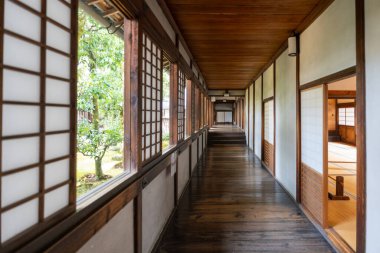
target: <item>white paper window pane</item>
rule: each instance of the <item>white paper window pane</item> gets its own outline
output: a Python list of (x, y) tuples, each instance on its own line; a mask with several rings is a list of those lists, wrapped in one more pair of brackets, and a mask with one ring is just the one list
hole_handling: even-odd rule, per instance
[(56, 185), (65, 181), (69, 180), (70, 164), (69, 158), (64, 160), (48, 164), (45, 165), (45, 189)]
[(49, 50), (47, 50), (46, 55), (46, 71), (48, 75), (50, 75), (64, 78), (69, 79), (70, 77), (70, 59), (67, 57)]
[(2, 243), (21, 232), (30, 227), (38, 222), (38, 200), (34, 199), (21, 205), (6, 212), (1, 215), (1, 223)]
[(318, 87), (301, 92), (301, 138), (302, 152), (301, 156), (302, 158), (302, 162), (322, 174), (323, 172), (323, 103), (323, 87)]
[(54, 131), (69, 130), (70, 128), (70, 108), (60, 107), (47, 106), (46, 109), (46, 131), (49, 132)]
[(34, 9), (38, 11), (41, 11), (41, 0), (18, 0), (18, 1), (23, 3)]
[(18, 5), (13, 3), (7, 0), (5, 2), (5, 11), (4, 24), (5, 28), (11, 31), (21, 35), (32, 39), (36, 41), (40, 41), (41, 35), (40, 36), (41, 18), (26, 10)]
[(46, 81), (46, 103), (65, 104), (70, 104), (70, 83), (58, 80), (47, 78)]
[(57, 0), (48, 0), (47, 3), (47, 16), (59, 23), (69, 28), (71, 27), (71, 12), (69, 7)]
[(265, 112), (264, 116), (265, 116), (264, 126), (265, 132), (264, 139), (270, 143), (273, 144), (274, 142), (274, 117), (273, 112), (274, 114), (273, 107), (273, 100), (265, 103), (264, 108), (264, 112)]
[(2, 177), (1, 193), (2, 195), (1, 204), (3, 208), (8, 205), (16, 202), (32, 195), (38, 193), (39, 187), (39, 168), (34, 168), (28, 170)]
[(45, 159), (48, 160), (64, 156), (69, 155), (70, 147), (70, 134), (68, 133), (66, 134), (47, 135), (45, 141), (46, 141), (45, 146)]
[(149, 134), (146, 138), (146, 146), (150, 146), (151, 144), (150, 140), (150, 136)]
[(4, 64), (16, 67), (25, 69), (40, 72), (40, 47), (34, 45), (7, 35), (4, 35)]
[(39, 132), (40, 128), (40, 120), (39, 122), (40, 117), (39, 113), (40, 107), (38, 106), (11, 105), (10, 105), (5, 104), (3, 107), (3, 136), (15, 135), (31, 133), (35, 133)]
[(145, 157), (145, 159), (149, 159), (150, 157), (150, 148), (149, 146), (146, 150)]
[(64, 186), (57, 189), (48, 193), (45, 195), (44, 212), (44, 218), (48, 217), (63, 208), (67, 206), (68, 206), (69, 194), (69, 187), (68, 185), (64, 185)]
[(3, 69), (3, 96), (4, 100), (15, 101), (35, 102), (39, 102), (40, 98), (40, 80), (39, 76), (34, 75), (26, 74), (19, 72)]
[(3, 141), (2, 146), (2, 171), (6, 171), (20, 167), (36, 163), (39, 161), (39, 137), (32, 137), (30, 138), (16, 139)]
[(46, 37), (47, 42), (47, 46), (48, 45), (56, 49), (63, 51), (67, 53), (70, 53), (70, 45), (71, 47), (70, 40), (70, 33), (49, 22), (47, 22), (46, 33), (47, 39)]

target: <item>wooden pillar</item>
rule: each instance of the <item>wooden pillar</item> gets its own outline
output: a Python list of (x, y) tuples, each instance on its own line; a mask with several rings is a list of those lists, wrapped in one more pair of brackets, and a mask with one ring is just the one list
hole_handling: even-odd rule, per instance
[(171, 64), (170, 67), (170, 120), (169, 126), (170, 132), (170, 145), (174, 145), (177, 143), (178, 139), (178, 65), (176, 64)]
[(124, 80), (125, 84), (125, 89), (124, 93), (125, 97), (124, 110), (125, 123), (124, 128), (125, 137), (124, 142), (124, 150), (128, 150), (124, 153), (126, 169), (133, 171), (138, 170), (141, 164), (141, 99), (140, 71), (141, 61), (141, 52), (140, 48), (142, 33), (137, 21), (125, 19), (124, 27), (125, 31), (124, 33), (125, 47), (125, 76)]
[(187, 95), (186, 102), (186, 134), (189, 135), (193, 132), (192, 127), (192, 88), (192, 84), (191, 80), (186, 80), (186, 97)]
[[(125, 85), (124, 96), (125, 94), (124, 113), (125, 122), (124, 127), (124, 150), (128, 151), (124, 153), (125, 167), (131, 171), (139, 170), (141, 165), (141, 84), (141, 78), (140, 74), (141, 64), (141, 44), (142, 32), (137, 21), (133, 20), (124, 19), (125, 60), (125, 77), (124, 79)], [(142, 253), (142, 196), (140, 191), (134, 199), (134, 253)]]

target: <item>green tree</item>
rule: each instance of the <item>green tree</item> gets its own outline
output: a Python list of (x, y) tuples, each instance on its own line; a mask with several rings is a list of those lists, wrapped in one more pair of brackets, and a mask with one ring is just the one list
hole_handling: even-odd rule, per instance
[(122, 142), (123, 138), (123, 78), (124, 56), (124, 43), (120, 38), (115, 35), (110, 35), (107, 29), (98, 24), (94, 19), (82, 10), (79, 10), (79, 32), (78, 57), (79, 61), (78, 66), (78, 85), (77, 108), (79, 111), (88, 112), (92, 115), (92, 119), (84, 119), (78, 122), (77, 141), (77, 147), (79, 152), (86, 156), (93, 158), (95, 163), (95, 173), (98, 179), (102, 179), (104, 176), (102, 168), (102, 160), (105, 154), (110, 147)]

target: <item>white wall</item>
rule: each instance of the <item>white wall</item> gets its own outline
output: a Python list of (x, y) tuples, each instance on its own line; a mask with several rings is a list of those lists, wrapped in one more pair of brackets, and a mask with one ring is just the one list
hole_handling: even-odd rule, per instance
[(185, 49), (182, 43), (180, 41), (179, 43), (179, 49), (180, 53), (183, 57), (189, 66), (190, 66), (190, 58)]
[(292, 194), (295, 199), (296, 195), (296, 118), (296, 58), (287, 56), (287, 50), (276, 60), (276, 95), (275, 99), (276, 107), (276, 153), (275, 151), (276, 159), (276, 177), (287, 190)]
[(263, 99), (265, 99), (273, 96), (274, 94), (274, 68), (273, 63), (263, 74)]
[(301, 35), (300, 40), (300, 80), (301, 84), (307, 83), (356, 65), (355, 30), (355, 0), (335, 0), (324, 13), (319, 16), (314, 23), (309, 26)]
[(368, 253), (375, 253), (380, 252), (380, 243), (378, 230), (380, 226), (380, 218), (379, 214), (380, 206), (380, 190), (379, 186), (380, 170), (379, 166), (380, 162), (380, 136), (379, 132), (380, 118), (379, 114), (380, 102), (379, 98), (380, 90), (380, 73), (379, 69), (380, 63), (380, 4), (380, 0), (365, 0), (365, 12), (366, 16), (365, 23), (366, 36), (365, 40), (366, 44), (366, 115), (366, 135), (367, 151), (366, 149), (367, 165), (367, 216), (366, 249)]
[(113, 252), (117, 252), (134, 253), (134, 224), (133, 220), (134, 216), (133, 205), (133, 200), (121, 210), (104, 226), (88, 241), (76, 252), (81, 253), (96, 253)]
[(190, 149), (189, 147), (182, 151), (182, 152), (178, 157), (178, 165), (177, 169), (178, 177), (178, 197), (179, 199), (189, 179), (189, 159)]
[(199, 158), (201, 157), (203, 153), (202, 146), (202, 140), (203, 142), (202, 137), (202, 135), (199, 135), (198, 140), (198, 158)]
[(173, 42), (175, 43), (176, 39), (175, 31), (174, 31), (166, 17), (161, 8), (156, 0), (145, 0), (145, 1), (152, 11), (160, 23), (163, 27), (166, 32)]
[(171, 174), (170, 167), (164, 170), (151, 182), (143, 189), (142, 194), (142, 252), (145, 253), (151, 252), (162, 230), (174, 207), (174, 178)]
[(197, 164), (197, 140), (193, 141), (191, 145), (192, 145), (191, 148), (191, 161), (192, 159), (191, 164), (192, 172), (193, 172)]
[(261, 93), (262, 87), (262, 79), (260, 76), (255, 82), (255, 146), (254, 151), (257, 157), (258, 156), (261, 160), (261, 145), (262, 139), (261, 132), (262, 112), (262, 91)]
[(254, 146), (254, 108), (254, 96), (253, 98), (254, 92), (254, 85), (251, 85), (249, 88), (249, 126), (249, 148), (253, 150)]

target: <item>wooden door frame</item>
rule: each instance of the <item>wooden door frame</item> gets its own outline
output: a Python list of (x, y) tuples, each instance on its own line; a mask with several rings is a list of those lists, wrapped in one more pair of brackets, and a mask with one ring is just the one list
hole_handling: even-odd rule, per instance
[[(365, 157), (365, 85), (363, 77), (364, 73), (360, 73), (359, 61), (357, 65), (316, 80), (298, 87), (299, 97), (297, 100), (298, 105), (297, 112), (297, 147), (299, 147), (299, 160), (297, 160), (297, 166), (299, 166), (302, 161), (301, 156), (302, 152), (301, 141), (301, 126), (300, 128), (301, 121), (300, 108), (301, 110), (300, 95), (303, 90), (322, 85), (324, 86), (324, 102), (323, 107), (324, 127), (323, 134), (324, 158), (323, 162), (324, 166), (323, 185), (325, 191), (328, 186), (327, 176), (328, 164), (328, 134), (327, 118), (328, 100), (328, 84), (355, 76), (356, 76), (356, 87), (357, 91), (355, 112), (356, 116), (356, 129), (357, 133), (356, 137), (357, 159), (357, 176), (356, 185), (357, 189), (356, 220), (356, 244), (357, 242), (356, 252), (360, 253), (365, 252), (365, 233), (366, 195), (365, 188), (366, 184)], [(348, 246), (341, 238), (337, 237), (337, 234), (327, 230), (322, 231), (337, 247)], [(323, 199), (324, 203), (323, 208), (325, 224), (327, 225), (327, 195)], [(301, 196), (301, 188), (299, 184), (300, 174), (300, 170), (297, 170), (297, 196)], [(301, 197), (298, 203), (302, 204), (301, 201)], [(322, 226), (325, 230), (325, 225)]]
[[(264, 75), (265, 71), (262, 73), (261, 78), (261, 138), (261, 163), (270, 173), (274, 178), (276, 175), (276, 99), (275, 101), (276, 95), (276, 61), (275, 61), (271, 64), (273, 64), (273, 96), (264, 99), (263, 95), (264, 95), (263, 91), (264, 85)], [(273, 100), (273, 159), (273, 172), (265, 165), (263, 161), (264, 156), (264, 152), (265, 130), (265, 103), (269, 102)]]

